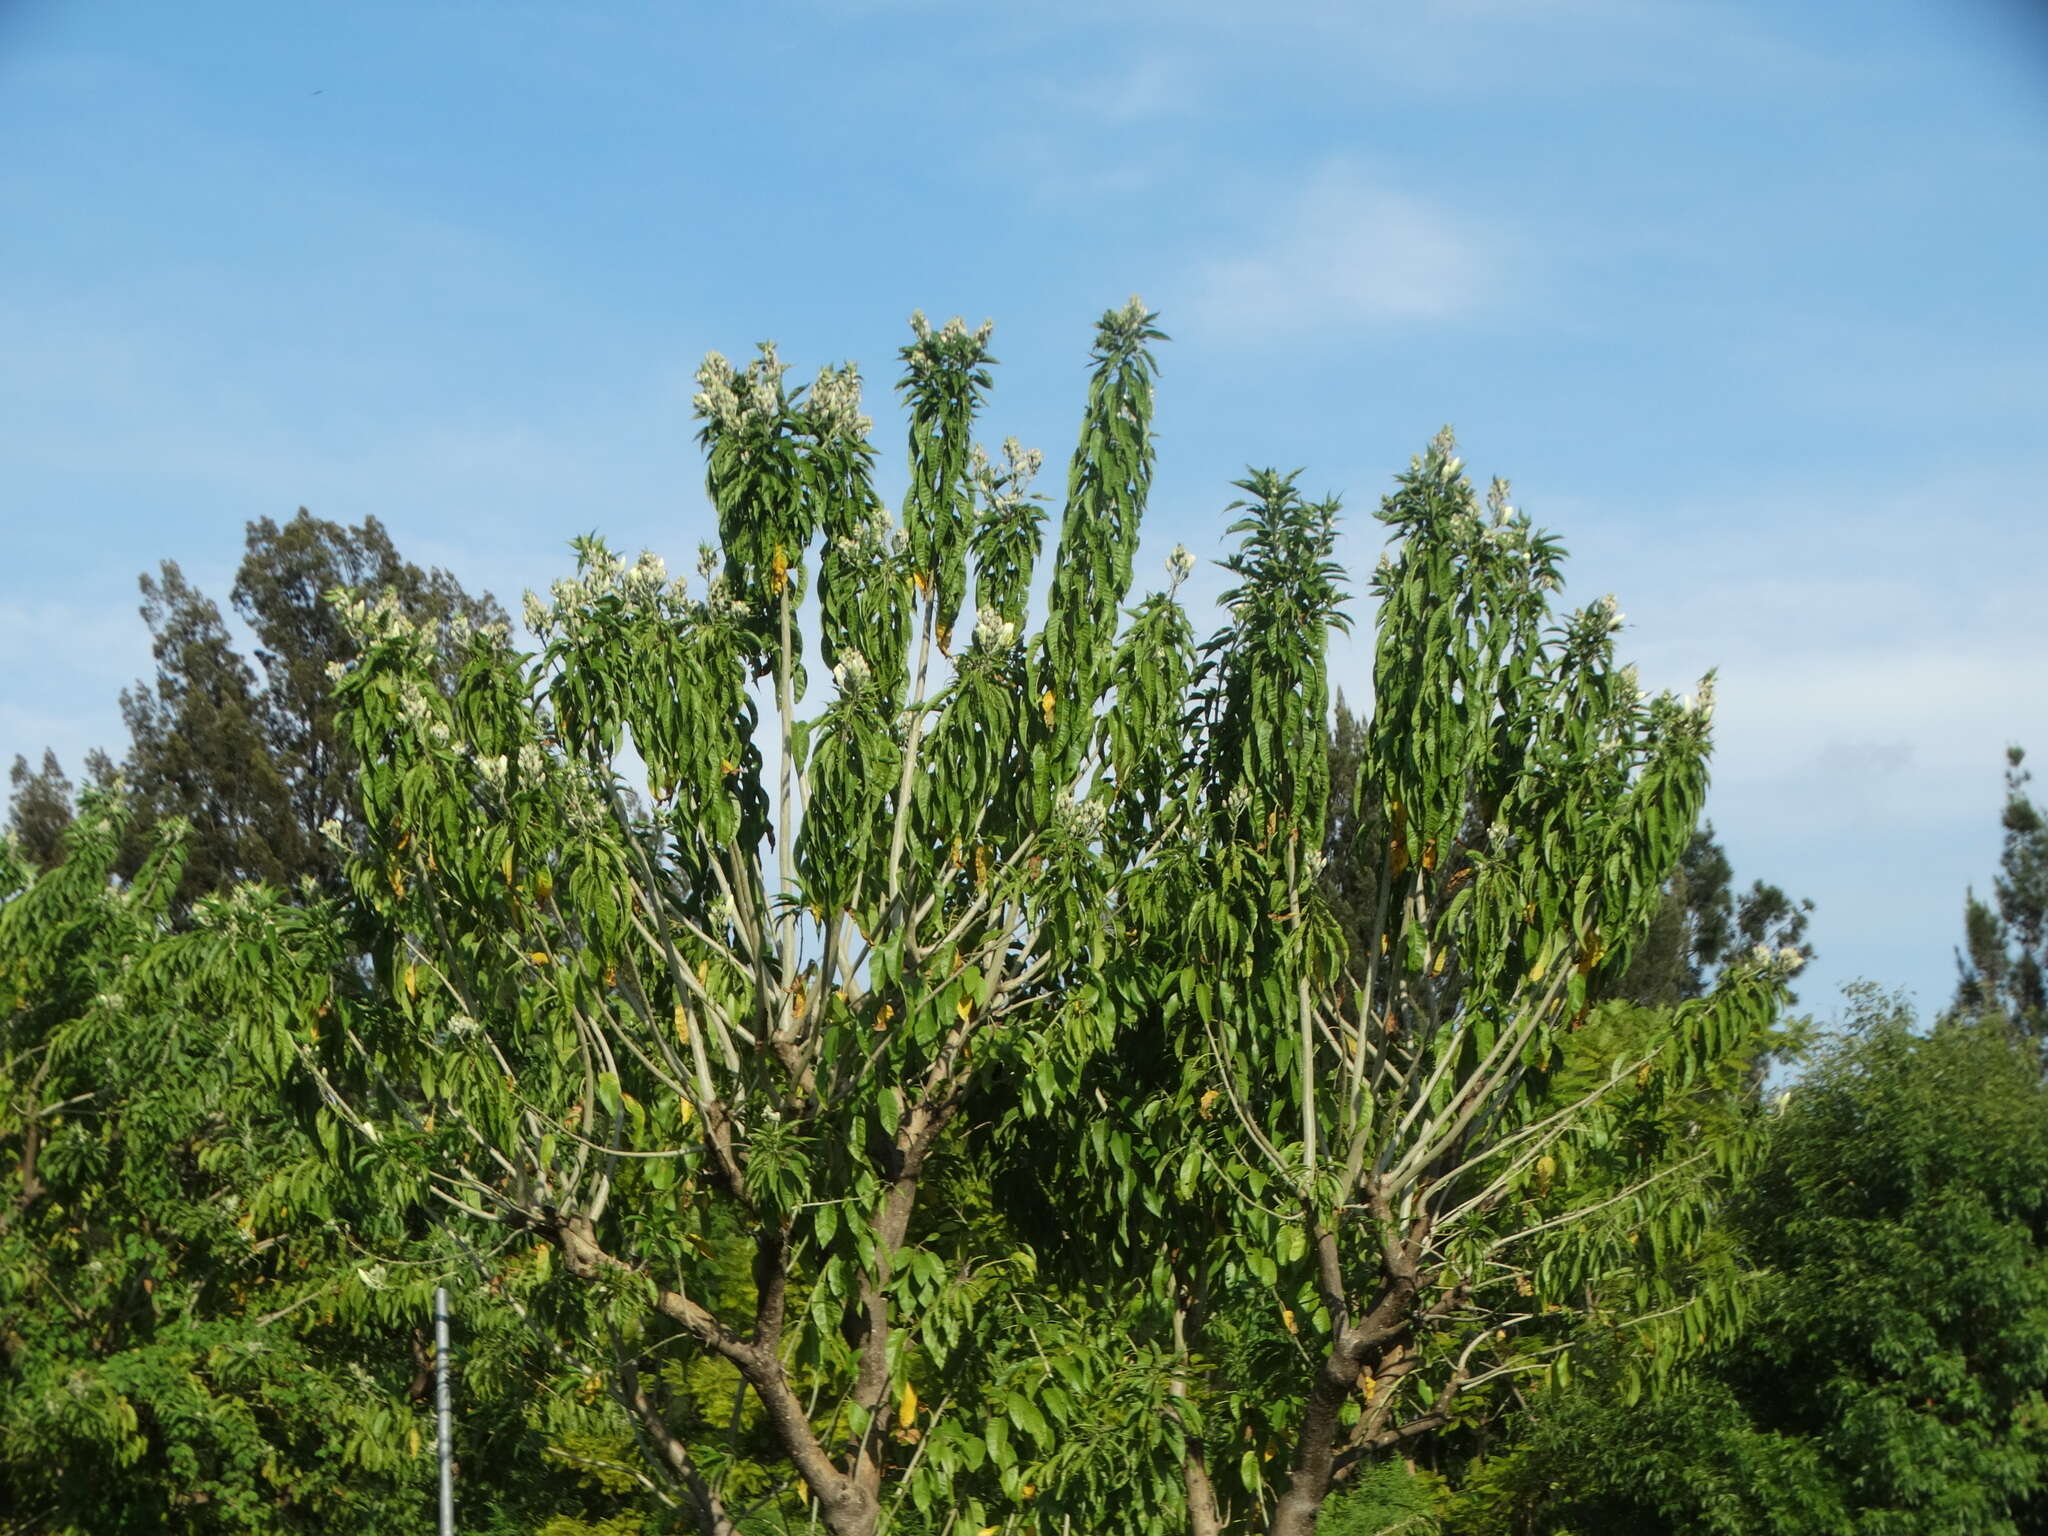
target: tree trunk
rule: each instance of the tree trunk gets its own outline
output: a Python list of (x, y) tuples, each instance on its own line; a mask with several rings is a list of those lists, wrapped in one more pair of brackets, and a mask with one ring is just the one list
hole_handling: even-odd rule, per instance
[(1268, 1536), (1313, 1536), (1320, 1508), (1330, 1492), (1334, 1478), (1340, 1410), (1353, 1389), (1366, 1343), (1363, 1336), (1347, 1328), (1338, 1334), (1316, 1375), (1309, 1393), (1292, 1471), (1268, 1528)]
[(1182, 1468), (1187, 1505), (1190, 1536), (1222, 1536), (1222, 1524), (1204, 1454), (1200, 1448), (1191, 1446), (1184, 1456)]

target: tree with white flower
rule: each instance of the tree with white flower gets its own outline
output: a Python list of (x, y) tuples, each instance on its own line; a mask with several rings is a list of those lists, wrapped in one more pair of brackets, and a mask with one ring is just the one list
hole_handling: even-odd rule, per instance
[[(1173, 775), (1190, 658), (1184, 617), (1164, 593), (1122, 618), (1152, 465), (1153, 317), (1136, 301), (1103, 317), (1050, 588), (1038, 628), (1025, 633), (1043, 512), (1028, 490), (1040, 458), (1010, 442), (993, 462), (973, 442), (992, 367), (989, 329), (916, 322), (904, 359), (912, 476), (898, 525), (881, 506), (857, 371), (828, 368), (799, 390), (772, 345), (744, 368), (707, 358), (695, 402), (719, 532), (694, 596), (651, 554), (630, 565), (596, 539), (578, 542), (579, 571), (524, 609), (541, 654), (527, 662), (478, 640), (451, 694), (428, 686), (429, 639), (388, 604), (350, 603), (363, 654), (341, 682), (370, 833), (349, 874), (376, 927), (374, 1005), (333, 994), (334, 921), (280, 910), (308, 959), (297, 993), (254, 1025), (280, 1069), (315, 1074), (326, 1135), (397, 1200), (427, 1201), (481, 1250), (533, 1250), (556, 1324), (603, 1347), (600, 1376), (633, 1423), (668, 1498), (705, 1533), (735, 1532), (749, 1501), (795, 1499), (837, 1536), (867, 1536), (893, 1511), (952, 1511), (963, 1530), (996, 1524), (1027, 1491), (972, 1409), (1011, 1362), (987, 1313), (997, 1278), (1027, 1271), (1030, 1258), (986, 1234), (922, 1219), (925, 1188), (984, 1082), (1019, 1081), (1041, 1109), (1060, 1103), (1115, 1028), (1100, 992), (1119, 888), (1183, 814), (1160, 790)], [(789, 1478), (782, 1490), (747, 1487), (700, 1422), (769, 1435)], [(803, 625), (813, 625), (831, 688), (813, 704)], [(727, 1383), (716, 1407), (698, 1393), (706, 1369)], [(973, 643), (953, 643), (971, 594)]]

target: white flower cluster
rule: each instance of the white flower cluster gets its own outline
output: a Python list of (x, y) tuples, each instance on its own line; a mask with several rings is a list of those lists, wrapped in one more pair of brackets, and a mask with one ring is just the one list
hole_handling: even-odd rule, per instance
[(1715, 680), (1710, 674), (1702, 678), (1696, 694), (1684, 697), (1681, 701), (1681, 707), (1689, 714), (1697, 717), (1703, 722), (1711, 721), (1715, 706)]
[(347, 676), (348, 668), (346, 664), (338, 660), (332, 660), (325, 664), (324, 672), (330, 684), (339, 684)]
[(539, 744), (534, 742), (527, 742), (521, 746), (519, 754), (519, 764), (522, 777), (529, 780), (537, 780), (544, 777), (547, 765), (547, 759)]
[(1795, 946), (1783, 946), (1774, 951), (1770, 946), (1759, 943), (1752, 947), (1749, 957), (1754, 964), (1761, 968), (1772, 969), (1787, 975), (1795, 973), (1805, 965), (1807, 956)]
[(998, 468), (977, 443), (971, 450), (970, 477), (979, 490), (989, 514), (1002, 516), (1028, 499), (1032, 482), (1043, 465), (1044, 455), (1039, 449), (1024, 449), (1015, 437), (1007, 437), (1002, 444), (1004, 463)]
[(1166, 566), (1173, 586), (1177, 587), (1190, 578), (1196, 566), (1196, 558), (1182, 544), (1177, 544), (1167, 557)]
[(813, 416), (823, 435), (859, 439), (865, 439), (872, 431), (873, 420), (861, 412), (861, 378), (856, 365), (849, 364), (842, 369), (821, 368), (809, 396), (809, 403)]
[(1505, 478), (1496, 476), (1492, 480), (1486, 497), (1488, 509), (1496, 525), (1508, 523), (1516, 517), (1517, 509), (1509, 503), (1510, 485)]
[(998, 610), (989, 606), (979, 608), (976, 626), (973, 632), (973, 643), (978, 647), (989, 650), (1006, 650), (1016, 642), (1019, 626), (1013, 621), (1006, 620)]
[(463, 1013), (457, 1012), (448, 1019), (449, 1030), (458, 1037), (469, 1037), (480, 1033), (483, 1027), (478, 1021)]
[(719, 431), (736, 431), (761, 423), (772, 424), (780, 420), (783, 408), (781, 380), (789, 365), (780, 362), (774, 341), (760, 343), (760, 356), (742, 373), (735, 371), (729, 361), (716, 351), (707, 354), (695, 377), (700, 389), (691, 400), (697, 416), (710, 421)]
[(663, 559), (651, 551), (643, 550), (635, 563), (625, 574), (622, 585), (627, 596), (639, 601), (647, 601), (659, 596), (668, 582), (667, 570)]
[(841, 692), (847, 694), (857, 693), (866, 686), (872, 675), (872, 669), (868, 661), (859, 651), (850, 649), (843, 652), (832, 670), (834, 679)]
[(359, 640), (368, 643), (406, 638), (418, 633), (418, 627), (402, 612), (396, 592), (387, 587), (374, 601), (360, 597), (348, 589), (337, 587), (326, 593), (326, 600), (336, 608), (346, 628)]
[(475, 759), (475, 765), (482, 779), (494, 789), (502, 793), (506, 784), (509, 767), (507, 758), (502, 756), (478, 755)]
[(1602, 597), (1597, 606), (1609, 633), (1618, 632), (1623, 626), (1626, 616), (1620, 609), (1617, 597), (1612, 592)]
[(435, 719), (433, 705), (425, 689), (416, 679), (408, 678), (400, 686), (399, 701), (401, 714), (415, 729), (423, 734)]
[[(962, 318), (955, 315), (936, 334), (942, 343), (956, 342), (966, 338), (969, 334)], [(922, 310), (913, 310), (910, 323), (919, 343), (929, 343), (934, 334)], [(992, 335), (993, 320), (985, 320), (973, 334), (977, 343), (985, 346)]]
[(886, 509), (877, 507), (871, 515), (834, 542), (836, 552), (857, 560), (878, 560), (897, 549), (898, 534)]
[(1055, 810), (1055, 821), (1057, 829), (1084, 842), (1091, 841), (1102, 833), (1107, 821), (1108, 808), (1101, 800), (1066, 801)]

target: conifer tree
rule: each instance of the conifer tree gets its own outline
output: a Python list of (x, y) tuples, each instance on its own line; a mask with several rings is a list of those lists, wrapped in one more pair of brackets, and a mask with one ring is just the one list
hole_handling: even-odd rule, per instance
[(1956, 1006), (1967, 1013), (2001, 1013), (2014, 1029), (2048, 1046), (2048, 820), (2025, 790), (2031, 776), (2024, 766), (2024, 751), (2016, 745), (2008, 750), (2000, 869), (1993, 882), (1993, 903), (1985, 903), (1971, 891), (1965, 905), (1965, 942), (1958, 954), (1960, 977)]

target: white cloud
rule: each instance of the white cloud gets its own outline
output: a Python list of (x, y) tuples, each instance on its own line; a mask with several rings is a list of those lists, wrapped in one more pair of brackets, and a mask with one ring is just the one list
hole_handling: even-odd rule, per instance
[(1121, 68), (1075, 82), (1059, 76), (1046, 88), (1050, 102), (1063, 113), (1090, 117), (1113, 125), (1123, 126), (1193, 109), (1199, 98), (1199, 86), (1187, 61), (1160, 53), (1143, 53)]
[(1238, 247), (1214, 252), (1196, 264), (1183, 307), (1199, 330), (1222, 336), (1270, 338), (1305, 332), (1446, 319), (1465, 314), (1484, 301), (1492, 285), (1491, 265), (1477, 238), (1438, 207), (1388, 187), (1341, 159), (1316, 171), (1274, 226), (1255, 221), (1252, 238)]

